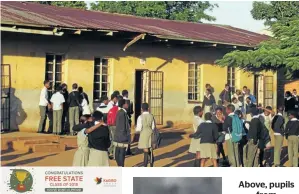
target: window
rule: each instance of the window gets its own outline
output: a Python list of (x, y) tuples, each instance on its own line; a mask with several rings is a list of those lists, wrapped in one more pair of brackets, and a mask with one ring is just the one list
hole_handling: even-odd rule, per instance
[(230, 86), (231, 92), (234, 93), (235, 91), (235, 68), (233, 67), (228, 67), (227, 72), (227, 82)]
[(273, 106), (273, 76), (265, 76), (264, 79), (264, 106)]
[(101, 96), (108, 96), (108, 89), (109, 85), (108, 80), (108, 59), (104, 58), (95, 58), (94, 63), (94, 81), (93, 98), (95, 102), (98, 102), (100, 100)]
[(199, 101), (200, 99), (200, 65), (193, 63), (189, 63), (188, 70), (188, 100), (191, 101)]
[(46, 66), (45, 79), (50, 81), (52, 87), (49, 91), (51, 95), (52, 93), (55, 88), (55, 86), (62, 84), (63, 66), (62, 67), (63, 59), (63, 55), (47, 54), (46, 55)]

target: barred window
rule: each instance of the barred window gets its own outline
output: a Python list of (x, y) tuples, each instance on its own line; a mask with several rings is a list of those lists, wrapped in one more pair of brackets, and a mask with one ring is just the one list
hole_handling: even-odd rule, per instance
[(52, 87), (49, 90), (50, 95), (52, 94), (56, 86), (62, 84), (63, 70), (63, 63), (64, 57), (63, 55), (47, 54), (46, 55), (46, 64), (45, 80), (49, 80), (51, 84)]
[(108, 90), (109, 86), (108, 77), (108, 61), (110, 61), (106, 58), (95, 58), (94, 63), (94, 81), (93, 96), (94, 102), (99, 102), (101, 97), (104, 96), (108, 96)]
[(195, 63), (189, 63), (188, 70), (188, 100), (191, 101), (200, 101), (200, 75), (200, 65)]
[(235, 68), (233, 67), (228, 67), (227, 70), (227, 82), (229, 85), (232, 93), (236, 92), (235, 91)]

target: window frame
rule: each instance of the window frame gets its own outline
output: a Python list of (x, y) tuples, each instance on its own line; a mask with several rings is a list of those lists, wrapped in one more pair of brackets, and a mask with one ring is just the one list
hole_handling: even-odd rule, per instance
[[(46, 53), (45, 58), (45, 80), (49, 80), (51, 84), (51, 89), (48, 90), (50, 94), (51, 95), (52, 95), (55, 89), (55, 86), (58, 84), (62, 84), (63, 82), (63, 77), (64, 73), (63, 69), (64, 67), (65, 55), (61, 53)], [(61, 70), (58, 72), (56, 71), (57, 67), (57, 56), (60, 56), (61, 58), (60, 67), (61, 65)], [(48, 56), (53, 56), (53, 60), (51, 62), (47, 60)], [(49, 71), (48, 65), (51, 64), (52, 66), (52, 71)], [(56, 79), (57, 73), (61, 75), (59, 80)], [(49, 75), (52, 75), (52, 79), (49, 79)]]
[(230, 90), (233, 94), (236, 90), (236, 68), (234, 67), (228, 67), (227, 70), (227, 84), (229, 84), (230, 88)]
[[(274, 100), (274, 96), (273, 94), (274, 90), (273, 91), (274, 85), (274, 76), (264, 76), (264, 95), (263, 93), (264, 99), (263, 98), (264, 104), (264, 106), (273, 106)], [(271, 85), (271, 90), (267, 90), (267, 85)], [(266, 105), (266, 101), (270, 101), (269, 100), (272, 102), (271, 105), (267, 104)], [(267, 82), (268, 79), (266, 78), (270, 78), (271, 82)], [(267, 94), (270, 94), (271, 96), (272, 97), (267, 97)]]
[[(93, 102), (97, 103), (100, 102), (100, 99), (102, 95), (106, 93), (107, 98), (108, 97), (109, 91), (109, 85), (110, 87), (109, 78), (109, 64), (110, 58), (108, 57), (94, 57), (94, 64), (93, 83)], [(107, 60), (107, 65), (103, 65), (103, 60)], [(103, 66), (106, 67), (106, 73), (103, 73)], [(106, 90), (103, 90), (103, 84), (107, 85), (106, 86)], [(96, 80), (96, 76), (99, 76), (99, 80), (97, 82)], [(106, 76), (106, 80), (103, 81), (103, 76)], [(99, 73), (96, 72), (97, 66), (99, 70)], [(95, 90), (96, 86), (96, 84), (99, 89), (97, 90)], [(97, 63), (97, 61), (100, 61), (100, 63)], [(97, 95), (98, 93), (98, 97), (96, 97)]]
[[(188, 90), (187, 95), (188, 103), (197, 103), (201, 102), (201, 65), (194, 62), (189, 62), (188, 65)], [(193, 64), (193, 68), (189, 67)], [(193, 96), (190, 99), (189, 95)], [(189, 90), (191, 87), (191, 91)]]

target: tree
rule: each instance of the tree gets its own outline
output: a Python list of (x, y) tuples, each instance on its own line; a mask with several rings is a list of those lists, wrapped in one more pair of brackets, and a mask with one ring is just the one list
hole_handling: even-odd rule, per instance
[(286, 21), (291, 18), (299, 14), (299, 2), (289, 1), (272, 1), (268, 3), (260, 2), (253, 2), (253, 8), (251, 11), (251, 13), (254, 19), (259, 20), (265, 20), (265, 24), (266, 26), (270, 26), (276, 22), (279, 21), (281, 22)]
[(265, 20), (265, 24), (270, 26), (270, 29), (274, 36), (268, 40), (261, 43), (256, 50), (240, 51), (239, 50), (228, 53), (221, 59), (216, 61), (216, 65), (236, 67), (248, 71), (260, 71), (264, 70), (269, 71), (269, 70), (274, 71), (284, 69), (287, 78), (293, 78), (298, 77), (299, 67), (299, 17), (298, 13), (299, 9), (299, 2), (274, 2), (268, 3), (254, 2), (253, 10), (251, 12), (255, 19)]
[(110, 2), (102, 1), (99, 1), (91, 3), (91, 10), (96, 10), (114, 13), (129, 14), (137, 16), (157, 18), (167, 19), (172, 20), (178, 20), (195, 22), (199, 22), (203, 19), (210, 21), (215, 21), (216, 18), (205, 13), (206, 10), (213, 10), (213, 8), (219, 6), (216, 4), (212, 4), (207, 1), (198, 1), (194, 2), (186, 1), (138, 1), (140, 2), (134, 1), (114, 1)]
[(87, 4), (83, 1), (36, 1), (36, 3), (44, 4), (49, 5), (57, 6), (62, 7), (67, 7), (83, 9), (87, 9)]

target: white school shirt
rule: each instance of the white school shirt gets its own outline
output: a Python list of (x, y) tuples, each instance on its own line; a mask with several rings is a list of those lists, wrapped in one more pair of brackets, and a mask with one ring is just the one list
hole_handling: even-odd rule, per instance
[(79, 132), (77, 136), (80, 135), (84, 137), (86, 137), (88, 134), (85, 133), (86, 128), (83, 129)]
[(241, 110), (242, 104), (239, 100), (235, 105), (235, 103), (231, 103), (234, 105), (235, 109), (235, 112), (237, 110)]
[(107, 114), (108, 113), (110, 109), (109, 108), (107, 104), (107, 106), (103, 103), (101, 103), (99, 107), (96, 108), (96, 110), (103, 113), (103, 114)]
[(48, 104), (48, 89), (45, 87), (43, 87), (41, 91), (40, 96), (39, 106), (47, 106)]
[(91, 111), (86, 99), (84, 97), (81, 104), (83, 110), (82, 114), (85, 115), (87, 114), (88, 115), (92, 114), (91, 113)]
[(199, 125), (205, 121), (200, 117), (198, 116), (194, 116), (193, 123), (193, 128), (194, 132), (196, 132)]
[(64, 96), (59, 92), (57, 92), (53, 94), (50, 101), (53, 103), (53, 108), (54, 112), (56, 110), (62, 110), (61, 104), (62, 105), (65, 101)]
[(273, 118), (271, 114), (267, 115), (269, 116), (264, 116), (266, 115), (263, 113), (259, 115), (262, 116), (266, 119), (266, 117), (267, 117), (271, 118), (270, 119), (271, 122)]
[[(269, 122), (270, 126), (269, 127), (271, 128), (272, 119), (273, 119), (272, 115), (270, 113), (269, 116), (266, 116), (263, 112), (262, 114), (259, 115), (263, 117), (264, 117), (264, 121), (268, 120), (267, 119), (267, 117), (269, 118)], [(264, 122), (263, 124), (265, 124)], [(267, 127), (267, 126), (266, 125), (266, 127)]]
[[(142, 129), (142, 119), (141, 115), (140, 115), (137, 120), (136, 131), (136, 132), (140, 132)], [(155, 130), (156, 127), (155, 122), (153, 119), (152, 126), (152, 130)], [(149, 112), (143, 112), (142, 115), (145, 114), (149, 114)]]
[(113, 101), (109, 101), (108, 105), (107, 106), (108, 110), (109, 110), (114, 106), (118, 106), (113, 104), (115, 103)]

